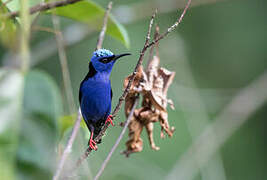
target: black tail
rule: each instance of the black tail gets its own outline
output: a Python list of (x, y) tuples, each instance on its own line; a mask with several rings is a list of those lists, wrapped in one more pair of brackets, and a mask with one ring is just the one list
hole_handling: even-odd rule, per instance
[[(102, 128), (98, 126), (95, 126), (94, 134), (93, 135), (93, 139), (95, 139), (100, 133)], [(100, 140), (96, 141), (97, 144), (100, 144), (102, 140), (102, 137)]]
[[(95, 139), (100, 133), (104, 125), (104, 122), (103, 121), (99, 121), (93, 125), (94, 127), (94, 134), (93, 138)], [(100, 140), (95, 143), (100, 144), (102, 140), (102, 137)]]

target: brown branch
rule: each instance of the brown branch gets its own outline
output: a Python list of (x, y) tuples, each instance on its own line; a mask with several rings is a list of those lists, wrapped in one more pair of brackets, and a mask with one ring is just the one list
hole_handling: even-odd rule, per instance
[[(140, 55), (137, 64), (133, 73), (132, 72), (133, 75), (129, 80), (128, 84), (118, 102), (112, 114), (114, 118), (116, 116), (122, 105), (122, 104), (126, 97), (129, 91), (135, 77), (137, 73), (138, 68), (140, 67), (143, 61), (143, 58), (145, 53), (148, 48), (156, 43), (160, 40), (164, 38), (171, 32), (178, 27), (178, 26), (181, 22), (184, 16), (188, 9), (191, 2), (191, 0), (188, 0), (187, 4), (183, 12), (177, 21), (170, 27), (167, 30), (163, 35), (161, 35), (156, 39), (149, 43), (151, 31), (153, 23), (155, 16), (156, 13), (154, 13), (150, 21), (149, 28), (146, 38), (144, 46), (140, 53)], [(92, 150), (89, 146), (86, 151), (84, 153), (77, 161), (73, 169), (74, 172), (89, 155)], [(100, 140), (104, 134), (109, 125), (109, 122), (105, 124), (103, 128), (99, 134), (94, 140), (96, 142)]]
[(56, 171), (55, 175), (53, 176), (53, 180), (55, 180), (59, 179), (60, 175), (62, 171), (66, 160), (71, 151), (72, 147), (73, 144), (80, 127), (81, 120), (82, 118), (80, 109), (79, 107), (77, 118), (72, 131), (71, 134), (71, 135), (67, 143), (67, 145), (64, 150), (61, 158)]
[(136, 74), (137, 74), (138, 69), (142, 64), (144, 56), (145, 53), (147, 49), (146, 47), (148, 46), (151, 34), (151, 31), (155, 16), (157, 12), (157, 9), (156, 11), (152, 16), (150, 22), (148, 31), (145, 42), (143, 49), (141, 50), (139, 58), (136, 66), (134, 70), (133, 75), (129, 80), (128, 84), (124, 91), (122, 95), (119, 99), (119, 101), (114, 110), (112, 114), (113, 116), (114, 117), (115, 117), (120, 109), (122, 104), (126, 97), (129, 91), (134, 79)]
[[(146, 38), (144, 47), (140, 53), (139, 59), (135, 68), (134, 73), (133, 71), (134, 76), (132, 76), (131, 80), (130, 78), (128, 84), (124, 91), (122, 95), (119, 99), (119, 101), (116, 106), (112, 114), (113, 117), (117, 117), (116, 116), (118, 112), (121, 107), (122, 103), (125, 99), (129, 91), (132, 84), (134, 78), (140, 65), (142, 64), (144, 55), (146, 50), (145, 48), (149, 43), (151, 31), (156, 12), (155, 12), (151, 18), (148, 31)], [(86, 159), (92, 150), (90, 147), (88, 147), (84, 154), (79, 158), (75, 165), (74, 170), (80, 166), (84, 159)], [(104, 134), (109, 125), (109, 122), (105, 124), (103, 128), (99, 134), (94, 140), (95, 142), (99, 141)]]
[(98, 180), (101, 175), (102, 174), (110, 159), (112, 155), (118, 146), (122, 138), (125, 133), (128, 126), (133, 116), (134, 112), (135, 109), (139, 101), (139, 97), (136, 97), (134, 104), (126, 121), (123, 129), (116, 141), (109, 153), (108, 155), (102, 164), (101, 167), (98, 172), (94, 179), (94, 180)]
[[(34, 6), (30, 8), (30, 14), (33, 14), (38, 12), (45, 11), (51, 9), (53, 9), (59, 7), (68, 5), (73, 4), (82, 0), (60, 0), (62, 1), (57, 1), (45, 3), (41, 3)], [(13, 18), (19, 16), (20, 11), (16, 11), (14, 12), (9, 13), (5, 15), (4, 16), (4, 17), (11, 18)]]
[(177, 28), (183, 19), (183, 18), (187, 11), (190, 5), (191, 1), (192, 0), (188, 0), (188, 1), (183, 11), (183, 12), (179, 18), (172, 26), (168, 28), (166, 32), (158, 37), (158, 38), (154, 40), (149, 44), (146, 47), (145, 45), (145, 49), (146, 49), (158, 42), (160, 40), (164, 38), (171, 32)]
[(104, 16), (102, 29), (99, 35), (97, 42), (96, 50), (99, 49), (101, 49), (104, 39), (107, 26), (108, 21), (108, 17), (112, 7), (112, 2), (109, 2), (109, 3)]

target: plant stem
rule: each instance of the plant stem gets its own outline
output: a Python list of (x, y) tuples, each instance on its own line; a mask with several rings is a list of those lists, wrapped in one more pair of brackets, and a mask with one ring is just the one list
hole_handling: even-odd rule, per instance
[(21, 21), (21, 33), (20, 48), (21, 64), (21, 69), (23, 73), (26, 73), (28, 71), (29, 67), (30, 53), (29, 44), (30, 26), (30, 17), (28, 11), (29, 8), (28, 3), (29, 3), (28, 0), (20, 0), (21, 12), (20, 11)]

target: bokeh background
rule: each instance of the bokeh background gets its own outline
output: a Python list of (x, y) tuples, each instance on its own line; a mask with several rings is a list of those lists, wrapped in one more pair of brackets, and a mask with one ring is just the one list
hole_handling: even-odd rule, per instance
[[(128, 159), (119, 153), (125, 149), (125, 143), (128, 138), (126, 134), (114, 154), (100, 179), (169, 179), (238, 180), (267, 179), (267, 153), (266, 128), (267, 106), (264, 102), (245, 118), (239, 126), (229, 133), (232, 120), (234, 125), (236, 116), (227, 116), (220, 121), (227, 121), (225, 126), (217, 126), (218, 130), (214, 130), (212, 137), (194, 146), (192, 154), (188, 156), (188, 151), (192, 144), (203, 132), (224, 110), (241, 91), (252, 83), (267, 70), (267, 0), (192, 0), (192, 5), (179, 27), (159, 43), (159, 52), (162, 66), (176, 73), (175, 79), (169, 90), (168, 97), (174, 101), (176, 110), (168, 109), (170, 125), (176, 128), (173, 138), (160, 139), (160, 125), (155, 123), (154, 133), (155, 143), (160, 147), (160, 151), (154, 151), (150, 148), (146, 133), (142, 133), (144, 147), (142, 152), (133, 154)], [(12, 73), (18, 65), (15, 55), (18, 50), (10, 50), (4, 44), (0, 45), (0, 96), (0, 179), (51, 179), (56, 168), (56, 164), (70, 134), (72, 125), (75, 119), (69, 109), (65, 93), (55, 37), (53, 33), (36, 28), (31, 34), (30, 46), (31, 60), (31, 70), (24, 76), (24, 82), (17, 73)], [(115, 19), (125, 27), (131, 44), (127, 49), (121, 42), (108, 35), (105, 38), (103, 47), (117, 53), (129, 52), (133, 55), (118, 62), (114, 68), (111, 77), (113, 92), (113, 108), (122, 92), (123, 79), (133, 71), (145, 38), (150, 17), (156, 7), (159, 11), (155, 21), (160, 26), (160, 32), (164, 32), (179, 17), (186, 2), (181, 0), (115, 0), (113, 4), (112, 13)], [(67, 59), (76, 108), (78, 108), (78, 96), (79, 84), (88, 71), (88, 62), (95, 48), (98, 34), (95, 28), (64, 17), (60, 17), (61, 28), (63, 32), (66, 48)], [(90, 179), (94, 177), (122, 129), (119, 125), (109, 128), (98, 151), (92, 153), (79, 169), (73, 179)], [(64, 174), (68, 172), (77, 159), (85, 151), (89, 134), (87, 128), (81, 128), (74, 144), (71, 154), (66, 163)], [(41, 14), (35, 26), (53, 29), (51, 14)], [(238, 108), (240, 114), (246, 114), (246, 104), (251, 102), (247, 97)], [(116, 125), (126, 119), (122, 109), (115, 121)], [(94, 1), (105, 9), (109, 0)], [(219, 139), (220, 132), (226, 132), (226, 141), (222, 143)], [(217, 151), (211, 155), (206, 155), (212, 147), (219, 144)], [(198, 148), (203, 149), (204, 154), (199, 157)]]

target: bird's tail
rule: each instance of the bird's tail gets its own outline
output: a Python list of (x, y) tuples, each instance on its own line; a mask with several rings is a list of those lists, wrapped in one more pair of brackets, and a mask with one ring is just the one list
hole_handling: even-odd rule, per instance
[[(102, 128), (100, 127), (102, 126), (95, 126), (95, 128), (93, 136), (94, 140), (100, 133)], [(95, 143), (100, 144), (102, 140), (102, 137), (100, 140)]]

